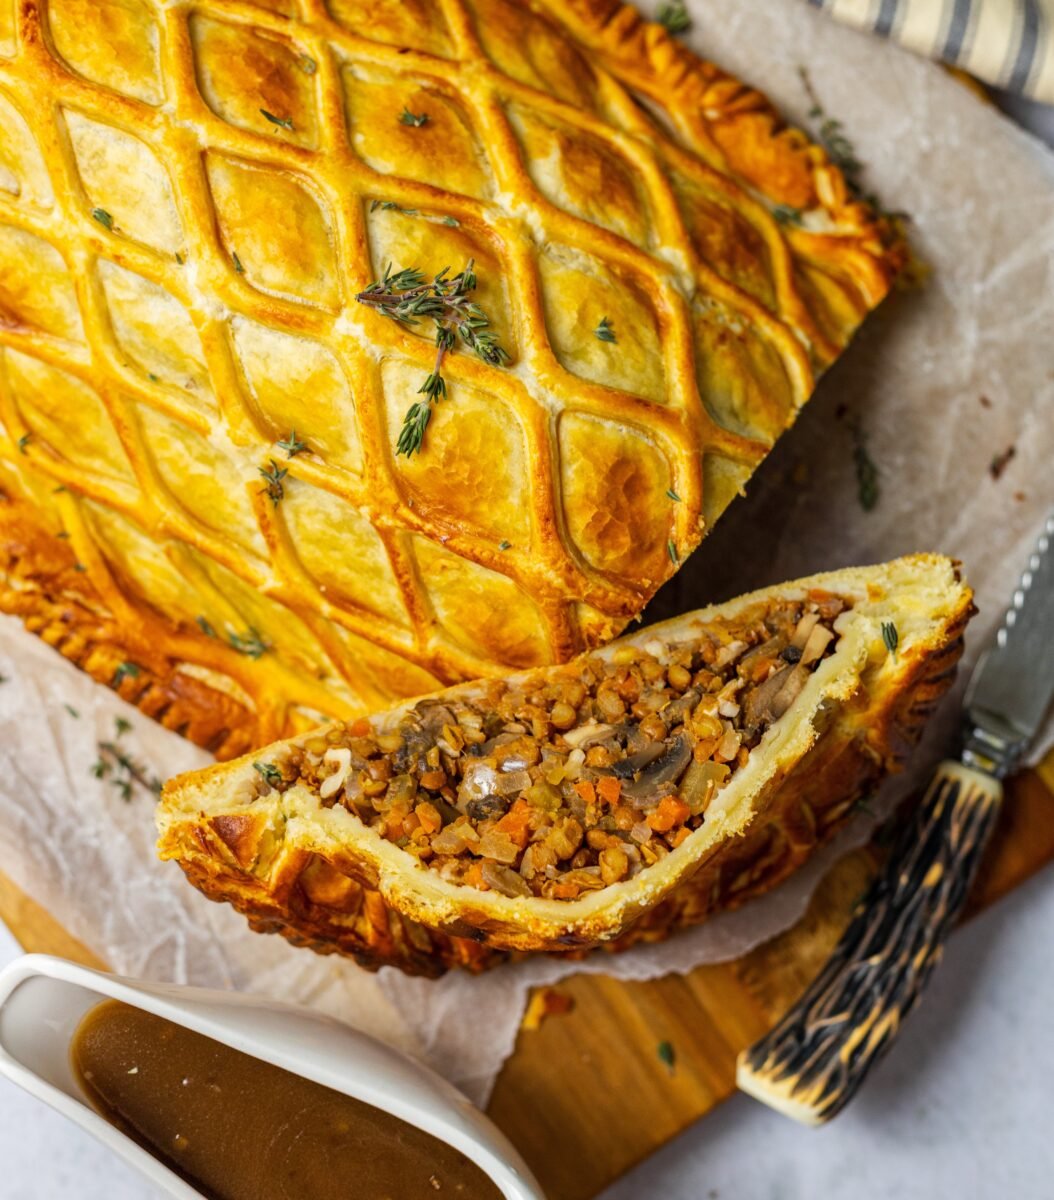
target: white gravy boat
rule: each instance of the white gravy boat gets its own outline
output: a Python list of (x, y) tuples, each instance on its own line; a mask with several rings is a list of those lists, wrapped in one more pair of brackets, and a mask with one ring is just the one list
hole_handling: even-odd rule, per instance
[(452, 1085), (424, 1066), (388, 1046), (322, 1014), (242, 994), (121, 978), (46, 955), (25, 955), (0, 972), (0, 1073), (72, 1120), (135, 1167), (165, 1195), (181, 1200), (202, 1200), (202, 1194), (103, 1117), (91, 1106), (72, 1069), (70, 1042), (83, 1016), (102, 1000), (115, 999), (157, 1015), (229, 1046), (383, 1110), (459, 1150), (492, 1180), (506, 1200), (545, 1200), (543, 1192), (508, 1139)]

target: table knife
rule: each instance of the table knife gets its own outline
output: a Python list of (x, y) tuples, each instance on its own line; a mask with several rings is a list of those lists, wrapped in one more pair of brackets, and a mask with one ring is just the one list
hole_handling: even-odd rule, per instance
[(993, 644), (976, 665), (965, 693), (960, 756), (940, 763), (922, 798), (902, 827), (884, 869), (855, 908), (850, 923), (821, 974), (770, 1033), (738, 1056), (738, 1087), (795, 1120), (814, 1125), (825, 1123), (847, 1104), (881, 1056), (889, 1049), (902, 1023), (918, 1001), (967, 896), (1003, 801), (1002, 779), (1019, 764), (1039, 730), (1054, 695), (1054, 513), (1047, 520)]

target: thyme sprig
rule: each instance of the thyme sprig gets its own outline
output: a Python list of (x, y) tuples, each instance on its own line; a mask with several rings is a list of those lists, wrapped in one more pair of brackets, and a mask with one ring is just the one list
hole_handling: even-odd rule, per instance
[(883, 621), (881, 625), (881, 630), (883, 641), (890, 655), (895, 657), (899, 642), (899, 633), (896, 626), (893, 622)]
[(258, 468), (260, 474), (266, 482), (260, 491), (268, 496), (275, 507), (282, 500), (285, 494), (283, 481), (288, 474), (288, 469), (280, 467), (272, 457), (269, 468)]
[[(131, 802), (133, 791), (133, 785), (137, 784), (155, 795), (160, 795), (162, 784), (160, 779), (148, 773), (147, 768), (125, 753), (115, 741), (105, 740), (97, 742), (98, 758), (91, 768), (91, 772), (94, 777), (101, 780), (109, 780), (118, 790), (125, 802)], [(118, 738), (125, 730), (119, 728), (117, 734)]]
[(826, 112), (812, 83), (810, 75), (804, 66), (798, 66), (799, 75), (811, 105), (808, 115), (810, 120), (817, 121), (817, 137), (832, 164), (840, 169), (848, 187), (854, 196), (868, 204), (878, 215), (893, 221), (906, 221), (909, 215), (901, 211), (890, 211), (885, 209), (876, 194), (865, 189), (862, 178), (864, 165), (858, 156), (854, 145), (845, 131), (843, 123)]
[(436, 330), (436, 354), (433, 368), (418, 391), (426, 399), (414, 403), (406, 413), (395, 452), (409, 456), (421, 449), (434, 404), (446, 396), (447, 387), (442, 368), (446, 354), (455, 349), (459, 339), (483, 361), (494, 366), (504, 365), (509, 356), (499, 343), (486, 312), (468, 296), (478, 285), (471, 258), (458, 275), (450, 276), (447, 266), (429, 281), (418, 268), (405, 268), (394, 272), (390, 263), (382, 280), (374, 282), (356, 297), (357, 301), (408, 327), (416, 325), (422, 319), (434, 321)]

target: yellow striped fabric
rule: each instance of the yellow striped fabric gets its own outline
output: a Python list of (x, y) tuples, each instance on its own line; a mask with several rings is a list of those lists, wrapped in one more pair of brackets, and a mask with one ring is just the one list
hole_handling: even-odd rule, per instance
[(860, 29), (891, 37), (912, 50), (961, 68), (989, 84), (1054, 104), (1054, 0), (808, 0), (811, 4)]

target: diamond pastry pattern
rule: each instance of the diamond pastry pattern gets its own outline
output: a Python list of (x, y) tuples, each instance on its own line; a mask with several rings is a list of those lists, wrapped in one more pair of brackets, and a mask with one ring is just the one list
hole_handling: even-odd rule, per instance
[[(80, 588), (84, 605), (115, 623), (123, 651), (158, 643), (186, 676), (224, 693), (261, 741), (319, 713), (341, 716), (463, 676), (554, 661), (614, 633), (686, 556), (808, 397), (814, 379), (888, 285), (887, 253), (820, 153), (778, 130), (758, 97), (695, 61), (611, 0), (199, 0), (26, 0), (17, 11), (0, 2), (0, 468), (5, 493), (31, 499), (43, 526), (70, 533), (62, 587)], [(471, 256), (478, 266), (478, 295), (511, 359), (503, 370), (457, 352), (447, 359), (448, 388), (419, 458), (395, 459), (392, 449), (402, 417), (435, 353), (428, 328), (401, 328), (354, 303), (354, 294), (388, 265), (458, 269)], [(787, 186), (818, 232), (782, 229), (771, 212), (784, 198), (779, 179), (766, 191), (750, 173), (767, 154), (797, 169)], [(730, 166), (728, 128), (743, 113), (758, 152)], [(260, 472), (272, 462), (285, 472), (277, 502), (265, 495)], [(666, 100), (676, 140), (646, 113)], [(427, 116), (422, 125), (400, 123), (402, 109)], [(606, 317), (616, 341), (595, 337)]]

